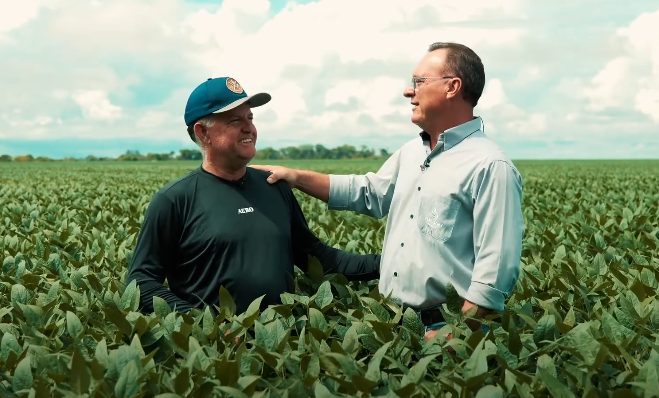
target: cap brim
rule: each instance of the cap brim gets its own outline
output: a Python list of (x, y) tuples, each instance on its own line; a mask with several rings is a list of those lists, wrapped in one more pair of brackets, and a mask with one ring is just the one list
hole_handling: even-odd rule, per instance
[(253, 95), (242, 98), (233, 102), (228, 105), (213, 112), (214, 114), (225, 112), (235, 108), (247, 102), (248, 102), (252, 108), (261, 106), (267, 104), (271, 99), (271, 95), (267, 93), (258, 93)]

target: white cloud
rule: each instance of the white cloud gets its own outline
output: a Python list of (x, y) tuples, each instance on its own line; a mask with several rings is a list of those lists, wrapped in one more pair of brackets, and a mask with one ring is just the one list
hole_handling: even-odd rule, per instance
[(6, 1), (0, 13), (0, 33), (7, 32), (18, 28), (28, 22), (35, 19), (38, 15), (42, 7), (53, 7), (57, 5), (58, 1), (56, 0), (23, 0), (19, 1), (11, 1), (11, 5), (9, 5), (10, 1)]
[(491, 78), (487, 84), (478, 105), (475, 109), (475, 113), (483, 117), (486, 128), (486, 133), (497, 137), (526, 136), (537, 136), (547, 131), (548, 127), (548, 116), (543, 113), (527, 113), (509, 99), (506, 94), (502, 80), (495, 78)]
[(633, 94), (629, 92), (627, 85), (632, 69), (632, 60), (627, 57), (618, 57), (608, 62), (606, 66), (591, 80), (591, 85), (583, 90), (580, 94), (590, 102), (586, 109), (597, 111), (623, 106)]
[(659, 91), (658, 87), (653, 89), (641, 89), (636, 96), (634, 104), (636, 109), (643, 113), (652, 119), (655, 123), (659, 124)]
[(97, 120), (104, 120), (109, 121), (121, 118), (122, 115), (122, 111), (121, 107), (111, 104), (108, 98), (108, 94), (101, 90), (89, 90), (87, 91), (83, 91), (72, 94), (72, 98), (82, 109), (86, 117)]
[[(303, 97), (304, 93), (301, 86), (293, 82), (285, 82), (278, 85), (272, 90), (267, 90), (272, 97), (271, 102), (265, 105), (264, 108), (273, 110), (276, 114), (277, 119), (275, 123), (287, 123), (296, 118), (303, 117), (308, 111), (306, 103)], [(258, 109), (259, 112), (265, 109)], [(255, 115), (258, 110), (255, 110)]]
[[(495, 4), (482, 0), (457, 5), (453, 2), (432, 0), (360, 0), (323, 0), (303, 5), (291, 3), (256, 30), (239, 29), (235, 25), (237, 11), (233, 2), (226, 3), (214, 14), (201, 11), (187, 19), (184, 25), (191, 38), (205, 49), (203, 53), (191, 52), (188, 59), (202, 64), (210, 76), (234, 76), (248, 92), (267, 91), (273, 95), (272, 102), (265, 106), (276, 114), (275, 120), (258, 124), (259, 129), (302, 140), (307, 134), (312, 140), (323, 140), (321, 136), (312, 132), (321, 129), (339, 129), (336, 134), (345, 134), (347, 139), (372, 135), (375, 128), (382, 135), (408, 134), (418, 129), (409, 123), (409, 102), (402, 94), (414, 66), (432, 42), (442, 40), (460, 41), (479, 51), (484, 48), (492, 51), (503, 46), (516, 45), (523, 36), (524, 29), (520, 27), (462, 27), (451, 24), (471, 20), (485, 21), (502, 17), (522, 17), (528, 3), (524, 0), (508, 0)], [(323, 69), (329, 61), (344, 65), (381, 61), (385, 64), (405, 63), (408, 69), (400, 74), (393, 75), (373, 70), (368, 70), (369, 77), (335, 76), (336, 71)], [(254, 0), (255, 7), (242, 6), (260, 19), (269, 11), (262, 0)], [(301, 84), (302, 77), (291, 70), (311, 69), (311, 76)], [(310, 107), (325, 106), (320, 114)], [(314, 96), (325, 100), (311, 102)], [(305, 130), (294, 136), (292, 130)]]
[[(71, 137), (107, 139), (113, 137), (154, 140), (173, 140), (190, 146), (183, 122), (183, 111), (190, 91), (210, 76), (234, 76), (250, 94), (265, 90), (273, 95), (272, 102), (254, 111), (261, 138), (271, 143), (369, 144), (394, 149), (419, 131), (410, 121), (410, 103), (401, 95), (416, 64), (433, 41), (459, 41), (475, 49), (486, 65), (487, 86), (475, 112), (484, 117), (487, 132), (501, 139), (523, 142), (525, 138), (544, 139), (548, 131), (576, 133), (589, 137), (615, 133), (621, 124), (636, 132), (650, 131), (659, 121), (659, 31), (659, 11), (642, 14), (616, 31), (594, 18), (574, 28), (576, 41), (568, 41), (553, 27), (565, 17), (560, 6), (540, 6), (529, 0), (455, 2), (444, 0), (320, 0), (302, 5), (290, 2), (277, 14), (267, 0), (226, 0), (218, 4), (187, 2), (180, 0), (23, 0), (0, 12), (0, 75), (13, 77), (0, 82), (0, 129), (5, 137), (17, 139)], [(591, 35), (588, 29), (609, 34)]]
[(640, 89), (636, 95), (634, 101), (634, 105), (635, 109), (646, 115), (659, 125), (659, 40), (659, 9), (653, 13), (643, 13), (626, 28), (620, 29), (619, 34), (628, 39), (633, 49), (633, 54), (629, 57), (641, 63), (649, 58), (651, 65), (651, 72), (639, 79), (639, 83)]
[(640, 15), (626, 27), (618, 29), (617, 35), (627, 40), (627, 47), (623, 53), (610, 60), (591, 81), (581, 96), (589, 101), (586, 109), (592, 111), (632, 108), (647, 116), (651, 120), (659, 124), (659, 40), (659, 10), (651, 13), (644, 13)]
[(478, 108), (488, 110), (486, 109), (491, 109), (497, 106), (502, 105), (507, 101), (505, 93), (503, 89), (503, 84), (500, 79), (494, 78), (495, 79), (490, 79), (485, 88), (482, 96), (479, 101)]
[(325, 104), (328, 106), (337, 104), (342, 105), (349, 105), (351, 100), (356, 101), (359, 105), (356, 110), (348, 107), (345, 112), (363, 112), (373, 117), (378, 120), (385, 116), (401, 110), (401, 106), (407, 104), (408, 109), (412, 109), (409, 101), (404, 99), (402, 93), (408, 83), (401, 79), (383, 76), (366, 81), (352, 80), (343, 81), (327, 90), (325, 94)]

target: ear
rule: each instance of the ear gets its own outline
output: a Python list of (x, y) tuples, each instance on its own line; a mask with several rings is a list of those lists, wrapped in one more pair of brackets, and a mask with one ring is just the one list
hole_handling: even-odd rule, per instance
[(194, 132), (200, 142), (207, 145), (210, 140), (210, 139), (207, 128), (201, 123), (195, 123), (194, 128)]
[(452, 98), (457, 97), (460, 91), (462, 86), (462, 82), (461, 79), (456, 77), (457, 78), (452, 78), (446, 85), (447, 89), (446, 94), (448, 99)]

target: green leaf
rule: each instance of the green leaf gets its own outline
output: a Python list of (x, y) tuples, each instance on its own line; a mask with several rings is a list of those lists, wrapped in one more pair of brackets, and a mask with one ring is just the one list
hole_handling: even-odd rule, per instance
[(464, 367), (464, 377), (467, 379), (476, 377), (485, 374), (488, 370), (487, 358), (491, 355), (496, 354), (497, 350), (496, 346), (489, 340), (482, 339), (475, 348), (471, 355), (467, 360)]
[(84, 329), (82, 324), (80, 320), (77, 315), (70, 311), (66, 311), (66, 315), (67, 331), (72, 338), (78, 338), (84, 333)]
[(220, 310), (224, 315), (228, 319), (232, 317), (236, 314), (236, 306), (234, 301), (231, 295), (228, 290), (221, 286), (219, 292), (219, 302)]
[(13, 391), (16, 392), (23, 390), (27, 390), (31, 388), (33, 381), (33, 377), (31, 367), (31, 360), (29, 356), (25, 356), (18, 364), (15, 369), (12, 384)]
[(475, 398), (503, 398), (504, 396), (503, 390), (498, 385), (496, 386), (490, 385), (486, 385), (479, 389), (477, 393)]
[(323, 331), (327, 330), (327, 322), (323, 313), (318, 310), (314, 308), (309, 308), (309, 320), (311, 327), (319, 329)]
[(352, 324), (347, 331), (343, 339), (341, 346), (344, 351), (352, 355), (354, 355), (359, 349), (359, 338), (356, 327)]
[(162, 298), (158, 296), (153, 296), (153, 301), (154, 313), (159, 317), (163, 319), (170, 313), (173, 311), (167, 302), (167, 301)]
[(0, 342), (3, 362), (7, 363), (10, 352), (14, 352), (18, 357), (22, 353), (22, 349), (15, 337), (12, 333), (4, 333)]
[(264, 325), (259, 322), (255, 322), (255, 332), (256, 344), (268, 351), (277, 351), (279, 345), (286, 337), (287, 333), (283, 325), (279, 319)]
[(136, 280), (133, 279), (125, 289), (120, 301), (121, 309), (128, 309), (136, 312), (139, 306), (140, 296), (139, 288), (137, 287)]
[(317, 382), (314, 387), (314, 396), (317, 398), (339, 398), (339, 396), (332, 394), (321, 382)]
[(313, 256), (309, 256), (308, 263), (308, 274), (310, 278), (313, 283), (322, 283), (324, 278), (324, 270), (319, 260)]
[(412, 333), (419, 337), (424, 336), (425, 332), (425, 325), (421, 321), (417, 315), (415, 311), (408, 307), (403, 314), (403, 326), (409, 330)]
[(243, 392), (233, 387), (223, 386), (218, 386), (217, 389), (228, 394), (228, 396), (238, 398), (249, 398), (249, 396)]
[(242, 323), (244, 327), (248, 328), (252, 326), (258, 317), (260, 313), (260, 306), (263, 299), (266, 295), (262, 295), (251, 302), (250, 304), (245, 312), (245, 317)]
[(324, 309), (332, 303), (333, 297), (331, 289), (331, 285), (329, 281), (324, 281), (320, 286), (316, 294), (315, 301), (319, 308)]
[(552, 342), (554, 341), (558, 333), (556, 326), (556, 321), (554, 315), (544, 315), (538, 322), (535, 329), (533, 333), (533, 339), (536, 345), (540, 346), (545, 345), (547, 341)]
[(91, 382), (91, 378), (90, 371), (77, 346), (74, 350), (71, 361), (71, 371), (70, 369), (68, 380), (71, 387), (72, 391), (79, 395), (85, 394), (88, 392)]
[(365, 377), (373, 381), (378, 383), (382, 380), (381, 373), (381, 362), (385, 355), (386, 355), (389, 348), (393, 343), (393, 341), (389, 341), (377, 350), (369, 362), (367, 371)]
[(558, 381), (558, 380), (545, 370), (541, 368), (538, 368), (538, 374), (547, 388), (549, 392), (553, 398), (576, 398), (568, 389), (564, 384)]
[(602, 322), (602, 329), (607, 338), (615, 345), (622, 345), (626, 338), (635, 333), (626, 328), (619, 324), (615, 318), (610, 314), (606, 311), (603, 311), (601, 320)]
[(433, 354), (422, 358), (413, 366), (409, 370), (409, 372), (404, 375), (401, 381), (401, 387), (411, 384), (417, 385), (421, 382), (425, 375), (427, 371), (429, 364), (437, 358), (440, 354)]
[(446, 304), (449, 311), (453, 313), (457, 313), (461, 312), (462, 304), (463, 300), (462, 299), (455, 288), (450, 282), (446, 286)]
[(114, 388), (114, 392), (118, 398), (134, 398), (139, 392), (139, 386), (138, 382), (139, 374), (135, 362), (129, 361), (126, 366), (121, 369), (120, 375)]
[(29, 304), (30, 298), (30, 294), (26, 287), (18, 283), (11, 286), (11, 301), (14, 306), (17, 306), (18, 303), (26, 305)]

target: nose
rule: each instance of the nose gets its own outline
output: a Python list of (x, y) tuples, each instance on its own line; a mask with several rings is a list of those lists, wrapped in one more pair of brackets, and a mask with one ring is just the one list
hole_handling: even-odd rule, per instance
[(244, 125), (242, 129), (243, 133), (250, 134), (256, 134), (257, 131), (255, 126), (253, 122), (250, 121)]
[(405, 88), (403, 92), (403, 96), (407, 98), (412, 98), (415, 94), (414, 90), (411, 84)]

